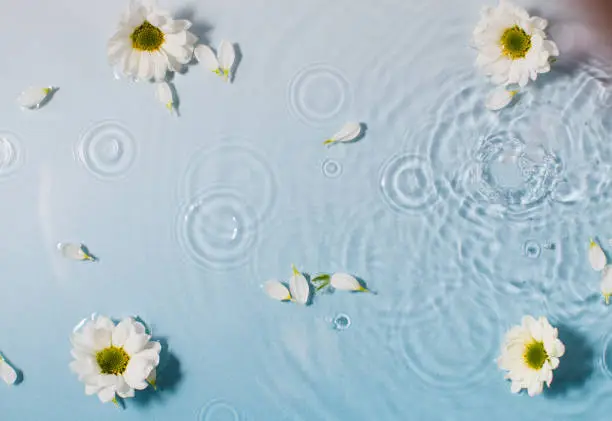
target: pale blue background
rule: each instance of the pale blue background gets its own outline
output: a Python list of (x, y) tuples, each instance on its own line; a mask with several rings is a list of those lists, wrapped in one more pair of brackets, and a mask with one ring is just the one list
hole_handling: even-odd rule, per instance
[[(389, 420), (608, 420), (612, 381), (612, 348), (607, 352), (612, 316), (599, 295), (599, 275), (589, 268), (585, 255), (589, 237), (596, 236), (609, 251), (612, 164), (609, 79), (599, 62), (580, 53), (585, 31), (560, 1), (537, 2), (564, 54), (554, 71), (522, 95), (516, 107), (495, 115), (483, 109), (488, 83), (474, 70), (470, 36), (484, 1), (352, 0), (163, 1), (164, 7), (195, 22), (195, 32), (215, 46), (224, 38), (238, 43), (243, 54), (231, 86), (196, 65), (175, 78), (182, 117), (172, 118), (154, 98), (152, 86), (115, 80), (105, 58), (106, 42), (126, 4), (123, 0), (98, 2), (25, 0), (5, 3), (1, 16), (3, 76), (0, 86), (0, 132), (15, 143), (23, 161), (0, 166), (0, 270), (1, 274), (0, 349), (25, 375), (18, 387), (0, 386), (1, 420), (147, 420), (242, 421)], [(68, 369), (71, 328), (94, 311), (112, 316), (140, 315), (167, 345), (159, 376), (160, 392), (141, 394), (121, 411), (84, 394), (83, 386)], [(558, 327), (567, 350), (550, 392), (536, 398), (512, 395), (495, 363), (503, 333), (525, 314), (545, 315)], [(269, 278), (288, 279), (292, 262), (305, 272), (348, 271), (366, 280), (378, 296), (337, 293), (321, 296), (308, 308), (273, 302), (259, 288)], [(14, 100), (24, 87), (38, 84), (61, 88), (49, 104), (37, 112), (23, 112)], [(325, 148), (321, 142), (351, 119), (367, 124), (367, 135), (357, 143)], [(54, 248), (58, 241), (83, 241), (101, 260), (94, 264), (63, 260)], [(477, 153), (481, 139), (499, 139), (503, 146), (513, 135), (524, 142), (522, 158)], [(524, 157), (550, 166), (527, 175), (516, 172)], [(330, 319), (345, 312), (353, 322), (345, 332), (332, 329)], [(512, 186), (521, 205), (497, 194)]]

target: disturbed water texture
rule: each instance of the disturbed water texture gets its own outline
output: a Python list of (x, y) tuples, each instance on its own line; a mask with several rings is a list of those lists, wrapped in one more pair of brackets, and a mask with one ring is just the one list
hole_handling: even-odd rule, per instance
[[(120, 415), (125, 420), (260, 421), (337, 421), (606, 420), (612, 388), (612, 312), (599, 295), (599, 275), (590, 269), (585, 254), (591, 236), (612, 254), (612, 104), (611, 75), (602, 61), (578, 49), (586, 31), (558, 1), (537, 2), (539, 13), (550, 18), (563, 55), (553, 71), (518, 95), (516, 104), (500, 113), (488, 113), (482, 104), (490, 86), (474, 69), (470, 35), (484, 1), (351, 0), (291, 2), (277, 0), (214, 2), (190, 6), (178, 0), (162, 1), (164, 7), (194, 21), (196, 34), (216, 46), (222, 37), (238, 43), (243, 54), (231, 86), (197, 67), (175, 77), (182, 116), (174, 119), (157, 103), (149, 86), (114, 80), (103, 59), (104, 41), (126, 3), (120, 0), (90, 5), (68, 0), (46, 4), (27, 1), (14, 5), (4, 30), (21, 36), (0, 46), (7, 63), (0, 110), (5, 118), (0, 131), (1, 257), (4, 282), (0, 310), (1, 351), (25, 374), (21, 386), (0, 389), (2, 419), (106, 420), (119, 416), (116, 408), (84, 395), (83, 387), (68, 370), (71, 327), (88, 314), (141, 315), (164, 345), (156, 393), (141, 392)], [(548, 316), (568, 348), (550, 390), (538, 398), (512, 395), (495, 362), (504, 332), (525, 314)], [(289, 280), (292, 263), (308, 275), (341, 271), (354, 274), (378, 295), (331, 292), (316, 296), (309, 307), (269, 300), (260, 285), (270, 279)], [(35, 76), (61, 87), (53, 101), (36, 112), (24, 113), (11, 102), (14, 88), (35, 83), (24, 69), (43, 69)], [(62, 259), (54, 245), (67, 239), (87, 244), (100, 260), (88, 265)], [(365, 123), (365, 137), (356, 143), (322, 146), (347, 120)], [(93, 30), (71, 35), (76, 23)], [(24, 34), (21, 22), (33, 22)], [(47, 31), (50, 20), (59, 31)]]

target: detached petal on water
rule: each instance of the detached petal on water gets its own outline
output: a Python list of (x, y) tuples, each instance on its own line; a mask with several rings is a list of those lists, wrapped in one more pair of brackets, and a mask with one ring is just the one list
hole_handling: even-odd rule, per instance
[(166, 82), (160, 82), (156, 84), (155, 90), (157, 99), (172, 113), (174, 109), (174, 98), (171, 86)]
[(296, 302), (304, 305), (308, 303), (310, 296), (310, 285), (307, 280), (302, 273), (300, 273), (293, 265), (293, 274), (289, 282), (289, 286), (291, 294)]
[(497, 111), (502, 109), (506, 107), (511, 103), (513, 98), (519, 92), (515, 90), (506, 90), (504, 87), (500, 87), (491, 92), (487, 98), (485, 104), (487, 109), (493, 111)]
[(266, 294), (271, 298), (280, 301), (290, 301), (292, 297), (290, 291), (285, 285), (280, 282), (275, 280), (271, 280), (266, 282), (263, 287)]
[(219, 46), (218, 53), (218, 60), (224, 77), (226, 81), (230, 81), (230, 78), (233, 66), (234, 65), (236, 56), (234, 47), (232, 43), (226, 40), (222, 40)]
[(349, 122), (344, 125), (341, 130), (329, 139), (324, 142), (325, 146), (326, 145), (338, 142), (349, 142), (354, 140), (361, 134), (362, 126), (359, 122)]
[(60, 243), (56, 246), (62, 255), (64, 257), (71, 260), (76, 260), (83, 261), (85, 260), (94, 261), (96, 260), (94, 256), (90, 255), (84, 245), (76, 243)]
[(588, 258), (592, 268), (597, 271), (603, 270), (607, 263), (607, 259), (604, 252), (597, 242), (591, 239), (588, 254)]
[(16, 382), (17, 378), (17, 373), (15, 369), (0, 355), (0, 376), (7, 385), (12, 385)]
[(29, 87), (21, 93), (17, 99), (18, 104), (23, 108), (30, 109), (38, 109), (49, 95), (53, 92), (53, 87), (47, 87), (43, 88), (39, 87)]
[(349, 274), (343, 273), (334, 273), (331, 278), (330, 283), (332, 287), (338, 290), (348, 291), (352, 291), (367, 292), (368, 290), (362, 286), (360, 282), (353, 276)]
[(612, 295), (612, 266), (605, 266), (602, 272), (601, 287), (601, 291), (604, 298), (606, 304), (609, 304), (610, 298)]
[(219, 68), (220, 65), (214, 52), (208, 45), (201, 44), (196, 46), (194, 52), (195, 56), (199, 63), (203, 64), (208, 70), (218, 75), (222, 74)]

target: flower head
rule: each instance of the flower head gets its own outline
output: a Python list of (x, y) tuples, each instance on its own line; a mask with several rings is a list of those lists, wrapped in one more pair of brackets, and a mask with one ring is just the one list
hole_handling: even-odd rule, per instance
[(132, 0), (128, 10), (120, 21), (117, 31), (109, 41), (107, 51), (109, 61), (112, 66), (116, 67), (125, 75), (144, 82), (153, 79), (159, 81), (165, 79), (167, 71), (178, 71), (191, 60), (197, 37), (187, 30), (192, 26), (188, 20), (174, 20), (168, 13), (157, 8), (153, 2)]
[(116, 395), (122, 398), (130, 398), (135, 396), (135, 390), (145, 390), (150, 384), (147, 379), (152, 378), (159, 363), (159, 355), (161, 348), (160, 342), (150, 341), (151, 336), (147, 334), (144, 326), (140, 323), (131, 318), (126, 318), (116, 325), (112, 320), (103, 316), (99, 316), (87, 322), (71, 335), (71, 340), (73, 347), (71, 352), (74, 359), (70, 364), (71, 369), (85, 385), (85, 391), (87, 395), (97, 394), (100, 400), (105, 403), (111, 401), (116, 402)]
[(549, 388), (553, 379), (553, 370), (559, 366), (559, 358), (566, 352), (563, 344), (558, 338), (558, 330), (552, 327), (545, 317), (541, 317), (537, 320), (531, 316), (525, 316), (522, 320), (522, 325), (514, 327), (507, 333), (498, 362), (498, 366), (507, 372), (505, 378), (511, 380), (511, 392), (516, 393), (526, 388), (530, 397), (542, 393), (544, 382)]
[(517, 84), (522, 87), (526, 86), (530, 79), (535, 81), (539, 73), (546, 73), (550, 71), (550, 61), (552, 57), (560, 55), (555, 42), (548, 40), (545, 32), (547, 21), (538, 17), (530, 17), (526, 10), (513, 4), (506, 0), (500, 0), (498, 7), (488, 7), (483, 10), (481, 18), (474, 31), (473, 35), (478, 54), (476, 64), (492, 79), (493, 83), (503, 85)]

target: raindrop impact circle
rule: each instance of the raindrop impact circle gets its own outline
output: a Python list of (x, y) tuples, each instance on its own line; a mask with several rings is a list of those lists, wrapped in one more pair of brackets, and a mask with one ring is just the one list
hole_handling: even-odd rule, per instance
[(197, 421), (239, 421), (240, 417), (238, 412), (233, 406), (226, 402), (217, 400), (210, 403), (204, 406), (201, 410)]
[(8, 132), (0, 132), (0, 178), (4, 178), (9, 176), (16, 172), (23, 164), (23, 152), (21, 148), (21, 143), (15, 134)]
[(349, 83), (339, 70), (331, 66), (323, 64), (313, 64), (299, 71), (289, 84), (288, 100), (290, 109), (297, 118), (307, 124), (314, 126), (325, 126), (348, 110), (352, 101), (352, 97)]
[(340, 331), (348, 329), (351, 325), (351, 320), (349, 316), (341, 313), (342, 314), (338, 314), (333, 318), (332, 323), (332, 325), (335, 330), (340, 330)]
[(388, 205), (393, 209), (400, 212), (407, 212), (418, 211), (430, 207), (437, 201), (438, 197), (433, 175), (431, 168), (427, 160), (419, 156), (413, 155), (402, 154), (394, 156), (385, 163), (381, 171), (380, 186), (383, 198)]
[(541, 252), (541, 247), (539, 243), (533, 240), (529, 240), (527, 241), (526, 241), (523, 248), (524, 248), (524, 255), (529, 258), (533, 259), (537, 259), (540, 256)]
[(205, 267), (219, 270), (232, 268), (244, 264), (251, 252), (256, 239), (256, 217), (254, 212), (237, 193), (231, 190), (219, 188), (208, 191), (194, 199), (181, 211), (179, 219), (179, 240), (183, 249), (192, 261)]
[(88, 171), (101, 178), (115, 178), (124, 175), (130, 168), (135, 158), (136, 152), (136, 143), (131, 133), (124, 126), (117, 122), (111, 121), (105, 121), (96, 124), (89, 128), (81, 137), (77, 145), (76, 152), (78, 158)]
[(322, 165), (322, 170), (324, 175), (329, 178), (338, 178), (342, 173), (342, 165), (338, 162), (332, 159), (326, 159)]

